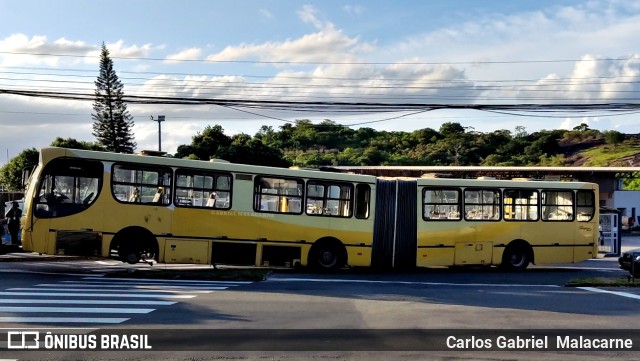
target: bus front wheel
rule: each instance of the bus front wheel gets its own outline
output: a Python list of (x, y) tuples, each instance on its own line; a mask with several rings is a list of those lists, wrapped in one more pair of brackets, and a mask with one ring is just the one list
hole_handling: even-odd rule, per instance
[(514, 244), (508, 246), (505, 250), (503, 256), (501, 265), (503, 269), (510, 271), (524, 271), (532, 260), (531, 255), (530, 249), (528, 246), (521, 244)]
[(130, 227), (121, 231), (115, 236), (111, 247), (117, 249), (117, 253), (120, 260), (125, 263), (136, 264), (142, 260), (148, 263), (152, 260), (158, 258), (158, 245), (156, 240), (151, 233), (144, 229), (134, 227)]
[(142, 256), (141, 252), (138, 250), (128, 247), (130, 248), (124, 248), (119, 251), (119, 255), (122, 261), (122, 262), (130, 264), (137, 264), (140, 260)]

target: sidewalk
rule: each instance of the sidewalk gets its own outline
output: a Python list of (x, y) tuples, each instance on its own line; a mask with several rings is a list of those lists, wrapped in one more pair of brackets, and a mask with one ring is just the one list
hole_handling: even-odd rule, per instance
[(17, 262), (40, 261), (63, 261), (68, 260), (83, 259), (83, 257), (58, 255), (42, 255), (38, 253), (34, 252), (24, 252), (20, 246), (14, 246), (2, 245), (0, 248), (0, 262)]

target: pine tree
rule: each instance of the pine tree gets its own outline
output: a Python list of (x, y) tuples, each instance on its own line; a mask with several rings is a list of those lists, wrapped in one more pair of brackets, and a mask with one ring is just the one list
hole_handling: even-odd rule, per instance
[(133, 153), (136, 146), (132, 130), (134, 124), (133, 118), (127, 110), (126, 104), (123, 100), (123, 85), (119, 80), (113, 67), (113, 62), (109, 55), (109, 51), (103, 42), (101, 51), (99, 76), (95, 82), (96, 87), (93, 108), (92, 119), (94, 120), (93, 129), (93, 134), (97, 139), (98, 143), (105, 147), (107, 151), (119, 153)]

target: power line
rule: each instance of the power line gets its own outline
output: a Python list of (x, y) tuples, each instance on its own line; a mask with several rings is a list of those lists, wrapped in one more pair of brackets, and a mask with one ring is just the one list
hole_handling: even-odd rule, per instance
[[(111, 59), (130, 60), (159, 61), (182, 62), (223, 63), (256, 64), (276, 64), (280, 65), (284, 64), (299, 65), (392, 65), (396, 66), (409, 65), (470, 65), (493, 64), (526, 64), (549, 63), (562, 63), (582, 61), (592, 62), (611, 61), (621, 61), (635, 59), (636, 57), (632, 56), (613, 58), (570, 59), (534, 60), (501, 60), (493, 61), (487, 60), (465, 61), (427, 62), (377, 62), (355, 61), (330, 62), (324, 61), (280, 61), (258, 60), (221, 60), (199, 59), (178, 59), (164, 58), (142, 57), (132, 57), (116, 56), (110, 55)], [(0, 54), (13, 55), (44, 56), (66, 57), (73, 58), (99, 58), (100, 54), (92, 55), (62, 54), (49, 53), (0, 51)]]

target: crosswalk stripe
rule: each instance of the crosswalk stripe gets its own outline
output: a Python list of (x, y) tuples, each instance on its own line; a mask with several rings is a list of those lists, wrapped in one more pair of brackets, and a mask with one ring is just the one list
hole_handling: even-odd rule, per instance
[(0, 298), (0, 304), (24, 304), (28, 303), (33, 304), (80, 304), (111, 305), (129, 305), (158, 306), (166, 306), (178, 303), (174, 301), (141, 300), (96, 300), (74, 299), (38, 299), (16, 298), (13, 299), (9, 298)]
[(0, 323), (91, 323), (114, 324), (118, 324), (130, 320), (130, 318), (121, 318), (99, 317), (85, 317), (87, 318), (79, 317), (0, 317)]
[[(133, 278), (121, 278), (116, 281), (124, 283), (128, 282), (143, 283), (158, 283), (181, 284), (185, 283), (192, 284), (200, 284), (204, 285), (215, 284), (233, 285), (250, 284), (254, 282), (250, 281), (215, 281), (193, 280), (173, 280), (155, 279)], [(91, 276), (89, 277), (83, 277), (84, 280), (89, 280), (103, 282), (113, 282), (114, 278), (107, 278), (101, 277)]]
[(0, 306), (0, 312), (24, 313), (28, 312), (37, 313), (103, 313), (107, 314), (112, 313), (121, 314), (145, 314), (153, 311), (156, 309), (140, 308), (117, 308), (101, 307), (97, 308), (81, 307), (38, 307), (18, 306), (14, 307), (8, 306)]
[[(161, 289), (156, 288), (150, 289), (126, 288), (120, 287), (116, 289), (107, 289), (100, 287), (102, 288), (83, 288), (82, 290), (86, 292), (122, 292), (123, 290), (134, 294), (139, 293), (141, 294), (149, 292), (179, 293), (183, 293), (186, 292), (181, 290)], [(25, 291), (29, 290), (46, 291), (69, 292), (77, 292), (79, 289), (71, 289), (59, 287), (39, 287), (35, 288), (11, 288), (6, 291)], [(191, 290), (187, 293), (199, 293), (204, 294), (211, 293), (211, 290)]]
[[(99, 317), (103, 315), (124, 315), (147, 314), (154, 311), (160, 306), (170, 306), (184, 299), (194, 298), (198, 295), (235, 287), (253, 282), (179, 280), (119, 279), (90, 276), (75, 280), (67, 280), (56, 283), (43, 283), (28, 287), (17, 287), (0, 291), (0, 314), (8, 314), (12, 316), (0, 316), (0, 323), (85, 324), (116, 324), (125, 322), (131, 319), (124, 317)], [(44, 314), (60, 314), (60, 317), (48, 317)], [(77, 317), (84, 314), (88, 317)], [(63, 317), (64, 313), (71, 316)]]
[[(144, 285), (122, 284), (111, 284), (89, 283), (77, 283), (75, 284), (65, 284), (64, 287), (67, 288), (125, 288), (129, 289), (133, 288), (138, 289), (158, 289), (160, 286), (163, 289), (171, 289), (187, 291), (194, 290), (221, 290), (229, 288), (229, 286), (183, 286), (161, 285)], [(39, 284), (35, 287), (57, 287), (62, 286), (59, 284)]]
[(63, 296), (86, 297), (107, 297), (130, 298), (192, 298), (197, 297), (194, 295), (180, 295), (162, 294), (158, 293), (154, 294), (123, 294), (101, 293), (79, 293), (47, 292), (25, 292), (21, 291), (19, 292), (0, 292), (0, 296)]

